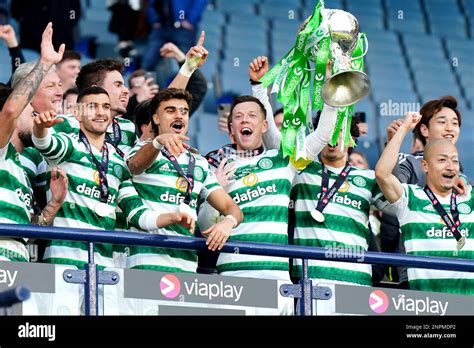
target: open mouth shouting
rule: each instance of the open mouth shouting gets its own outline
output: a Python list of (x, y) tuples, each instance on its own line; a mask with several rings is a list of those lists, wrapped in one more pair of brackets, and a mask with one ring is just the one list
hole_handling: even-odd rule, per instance
[(171, 127), (174, 132), (178, 134), (184, 133), (185, 127), (185, 125), (183, 121), (181, 120), (175, 120), (172, 124), (171, 122)]
[(457, 176), (455, 172), (446, 172), (441, 175), (443, 185), (446, 185), (448, 187), (453, 186), (455, 181), (457, 177)]
[(253, 130), (249, 127), (243, 127), (240, 132), (244, 139), (247, 138), (247, 139), (251, 137), (253, 133)]
[(122, 95), (121, 97), (120, 95), (119, 101), (122, 105), (126, 107), (127, 105), (129, 100), (128, 95)]

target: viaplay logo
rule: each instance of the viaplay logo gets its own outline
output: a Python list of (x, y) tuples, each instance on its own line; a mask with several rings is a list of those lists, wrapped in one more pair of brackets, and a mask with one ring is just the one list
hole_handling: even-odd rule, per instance
[(160, 281), (160, 289), (162, 294), (167, 298), (172, 299), (177, 297), (180, 293), (181, 289), (181, 285), (179, 280), (176, 276), (169, 274), (164, 276), (163, 276)]
[(389, 301), (388, 297), (383, 291), (379, 290), (374, 290), (369, 296), (369, 306), (373, 312), (379, 314), (383, 313), (388, 309)]

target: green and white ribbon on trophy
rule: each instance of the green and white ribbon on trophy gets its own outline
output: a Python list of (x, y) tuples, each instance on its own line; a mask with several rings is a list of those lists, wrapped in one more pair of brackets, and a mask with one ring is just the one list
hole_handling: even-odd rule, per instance
[[(334, 106), (339, 108), (336, 126), (331, 143), (336, 144), (340, 131), (344, 132), (344, 144), (348, 144), (351, 139), (349, 132), (353, 109), (353, 105), (365, 96), (370, 91), (370, 83), (367, 76), (362, 71), (364, 66), (363, 62), (365, 35), (359, 32), (357, 20), (349, 13), (339, 10), (329, 10), (324, 8), (324, 1), (320, 0), (311, 17), (307, 19), (297, 35), (295, 44), (285, 55), (278, 64), (259, 80), (267, 87), (273, 82), (272, 93), (277, 93), (277, 100), (284, 105), (284, 118), (282, 126), (282, 149), (284, 157), (289, 156), (294, 160), (306, 159), (305, 142), (307, 129), (312, 132), (311, 114), (313, 109), (322, 110), (324, 103)], [(326, 80), (326, 69), (329, 58), (333, 67), (331, 79)], [(310, 62), (315, 62), (315, 68), (311, 69)], [(313, 93), (311, 97), (311, 81), (313, 86)]]

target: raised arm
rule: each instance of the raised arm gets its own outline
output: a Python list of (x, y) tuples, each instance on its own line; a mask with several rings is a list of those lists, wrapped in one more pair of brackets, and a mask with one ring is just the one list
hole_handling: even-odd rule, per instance
[(183, 142), (190, 139), (183, 134), (160, 134), (151, 142), (149, 142), (144, 145), (137, 151), (132, 150), (126, 159), (130, 172), (134, 175), (138, 175), (142, 173), (151, 166), (159, 154), (163, 146), (167, 148), (174, 156), (178, 157), (183, 151), (190, 147)]
[(62, 57), (65, 47), (62, 43), (57, 53), (54, 49), (52, 42), (52, 33), (53, 35), (52, 23), (49, 23), (43, 33), (41, 45), (41, 55), (38, 62), (31, 72), (27, 75), (25, 79), (21, 80), (5, 103), (0, 114), (0, 148), (4, 148), (9, 141), (14, 130), (19, 116), (24, 109), (31, 100), (45, 75), (47, 74), (52, 65), (60, 61)]
[(59, 164), (68, 158), (72, 153), (74, 145), (69, 137), (63, 133), (54, 133), (50, 128), (64, 120), (61, 118), (55, 118), (56, 114), (54, 110), (49, 112), (41, 113), (34, 118), (33, 134), (32, 138), (34, 146), (36, 147), (49, 164)]
[(328, 144), (334, 131), (335, 126), (337, 118), (337, 108), (332, 107), (324, 103), (317, 129), (307, 137), (306, 149), (307, 153), (307, 158), (311, 160), (315, 160), (326, 144)]
[(199, 39), (196, 46), (191, 47), (186, 55), (186, 59), (179, 72), (168, 87), (171, 88), (186, 89), (191, 76), (194, 72), (204, 64), (208, 56), (208, 52), (203, 46), (205, 38), (205, 33), (206, 32), (202, 31)]
[(388, 143), (383, 151), (375, 169), (375, 176), (381, 190), (389, 203), (393, 203), (399, 200), (403, 193), (402, 185), (397, 177), (392, 174), (394, 168), (398, 160), (398, 155), (402, 143), (406, 135), (414, 128), (421, 118), (420, 114), (416, 112), (408, 112), (402, 124)]
[(274, 121), (273, 111), (271, 106), (266, 88), (259, 81), (269, 70), (268, 58), (265, 56), (258, 56), (251, 61), (249, 65), (249, 76), (252, 87), (253, 96), (259, 99), (266, 109), (266, 119), (268, 124), (268, 128), (267, 132), (263, 134), (263, 142), (267, 149), (279, 149), (281, 141), (281, 134)]
[[(207, 81), (205, 77), (201, 71), (197, 68), (192, 74), (189, 80), (185, 86), (181, 87), (186, 89), (192, 96), (192, 102), (190, 106), (190, 116), (194, 113), (201, 103), (207, 91)], [(185, 63), (186, 55), (173, 43), (169, 42), (164, 44), (160, 50), (161, 57), (174, 58), (178, 63), (181, 67)]]

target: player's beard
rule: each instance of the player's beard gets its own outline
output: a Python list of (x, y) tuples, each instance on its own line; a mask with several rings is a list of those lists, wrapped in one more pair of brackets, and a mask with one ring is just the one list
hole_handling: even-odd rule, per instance
[(34, 147), (34, 145), (32, 139), (32, 132), (30, 131), (19, 131), (18, 133), (18, 137), (24, 146), (25, 147)]

